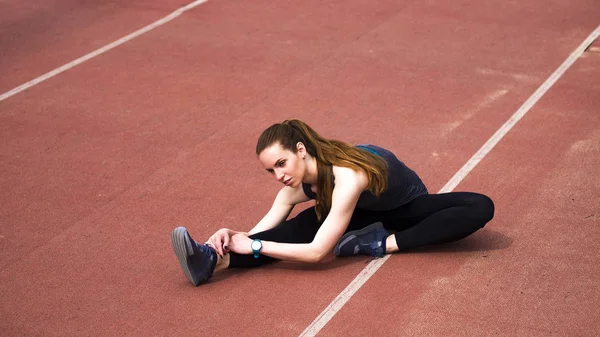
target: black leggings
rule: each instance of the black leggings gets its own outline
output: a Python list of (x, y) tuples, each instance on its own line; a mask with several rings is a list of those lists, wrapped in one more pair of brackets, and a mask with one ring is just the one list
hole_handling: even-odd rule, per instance
[[(385, 228), (394, 232), (398, 248), (402, 250), (432, 244), (439, 244), (455, 241), (466, 237), (481, 228), (494, 217), (494, 205), (491, 199), (485, 195), (468, 192), (452, 192), (443, 194), (429, 194), (420, 196), (408, 203), (395, 209), (387, 211), (371, 211), (355, 209), (346, 232), (363, 228), (373, 223), (381, 221)], [(269, 230), (251, 235), (250, 238), (287, 243), (311, 243), (320, 226), (313, 206), (303, 211), (296, 216)], [(240, 268), (260, 266), (278, 260), (261, 254), (258, 259), (250, 255), (242, 255), (230, 253), (230, 268)]]

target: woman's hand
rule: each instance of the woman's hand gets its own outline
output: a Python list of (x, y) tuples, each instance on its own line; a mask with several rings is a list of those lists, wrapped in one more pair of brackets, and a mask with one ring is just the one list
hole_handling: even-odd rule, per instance
[(242, 233), (237, 233), (232, 236), (229, 247), (230, 251), (234, 252), (238, 254), (248, 255), (253, 253), (252, 251), (251, 244), (253, 240), (248, 237)]
[(230, 246), (230, 238), (238, 232), (226, 228), (222, 228), (216, 232), (208, 239), (206, 243), (210, 246), (214, 248), (218, 254), (222, 257), (223, 255), (228, 253), (230, 249), (229, 244)]

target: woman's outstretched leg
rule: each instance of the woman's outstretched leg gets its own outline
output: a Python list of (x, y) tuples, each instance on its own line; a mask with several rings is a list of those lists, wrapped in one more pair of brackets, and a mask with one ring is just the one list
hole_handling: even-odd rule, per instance
[[(196, 286), (205, 282), (212, 277), (213, 273), (228, 268), (244, 268), (255, 267), (276, 261), (276, 259), (262, 255), (255, 259), (253, 255), (242, 255), (231, 252), (222, 256), (218, 255), (215, 249), (206, 244), (201, 244), (193, 240), (185, 227), (178, 227), (171, 233), (171, 241), (176, 256), (184, 273), (190, 282)], [(272, 229), (248, 236), (252, 239), (257, 239), (288, 243), (308, 243), (312, 241), (318, 230), (319, 226), (314, 208), (310, 208), (303, 211), (295, 217), (286, 221)]]
[[(299, 213), (296, 217), (289, 219), (277, 226), (266, 231), (250, 235), (249, 238), (284, 243), (308, 243), (312, 242), (320, 226), (313, 206)], [(257, 259), (252, 255), (242, 255), (231, 252), (228, 254), (230, 259), (229, 268), (247, 268), (259, 266), (277, 261), (277, 259), (263, 255), (259, 255)]]

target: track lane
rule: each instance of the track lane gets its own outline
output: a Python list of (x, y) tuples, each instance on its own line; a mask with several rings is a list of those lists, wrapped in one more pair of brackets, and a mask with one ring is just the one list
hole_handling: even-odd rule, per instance
[[(494, 197), (497, 211), (495, 219), (486, 228), (467, 239), (451, 245), (423, 249), (393, 256), (348, 304), (322, 331), (322, 335), (337, 336), (376, 334), (412, 336), (435, 335), (470, 336), (493, 336), (498, 334), (514, 336), (589, 335), (600, 329), (596, 320), (600, 298), (595, 280), (600, 273), (597, 238), (599, 233), (595, 224), (600, 207), (597, 194), (600, 184), (594, 173), (600, 162), (600, 119), (597, 113), (600, 101), (595, 94), (600, 90), (600, 57), (590, 53), (585, 53), (528, 114), (458, 187), (459, 190), (480, 190)], [(380, 310), (370, 315), (364, 314), (365, 309), (375, 306)]]
[[(68, 205), (87, 200), (84, 193), (57, 205), (67, 214), (47, 213), (43, 215), (59, 229), (52, 238), (27, 250), (19, 264), (2, 270), (2, 294), (18, 307), (3, 317), (11, 317), (11, 328), (31, 335), (40, 331), (73, 334), (89, 331), (140, 334), (159, 331), (213, 334), (215, 324), (229, 324), (216, 334), (259, 334), (265, 330), (254, 322), (269, 322), (269, 331), (279, 335), (295, 335), (364, 267), (358, 258), (312, 267), (281, 264), (259, 270), (232, 273), (196, 290), (188, 286), (180, 272), (168, 245), (168, 232), (178, 224), (196, 224), (193, 234), (202, 238), (224, 223), (245, 223), (264, 212), (264, 198), (277, 188), (268, 177), (262, 176), (252, 153), (252, 141), (266, 124), (294, 115), (319, 125), (324, 135), (356, 141), (371, 140), (393, 148), (426, 177), (430, 187), (442, 184), (468, 157), (486, 138), (485, 131), (493, 130), (508, 111), (499, 108), (495, 114), (480, 113), (461, 124), (440, 143), (439, 132), (455, 124), (462, 108), (476, 109), (498, 90), (497, 77), (515, 84), (515, 88), (494, 103), (506, 107), (518, 105), (536, 83), (525, 83), (506, 74), (549, 71), (545, 64), (505, 63), (489, 72), (485, 63), (462, 76), (464, 69), (446, 60), (433, 69), (401, 68), (416, 55), (407, 48), (390, 54), (401, 58), (386, 64), (390, 57), (367, 58), (357, 52), (373, 30), (393, 18), (389, 11), (404, 9), (386, 4), (366, 22), (363, 10), (359, 19), (346, 12), (346, 27), (361, 21), (365, 36), (328, 31), (335, 23), (318, 25), (327, 17), (321, 9), (302, 18), (315, 18), (306, 35), (292, 35), (290, 48), (263, 49), (272, 42), (287, 42), (284, 32), (275, 40), (262, 40), (271, 29), (254, 30), (256, 40), (233, 38), (245, 30), (244, 26), (219, 28), (220, 16), (202, 27), (229, 33), (204, 43), (198, 34), (195, 53), (183, 43), (168, 43), (168, 52), (152, 58), (152, 66), (145, 66), (141, 51), (154, 43), (170, 41), (176, 33), (191, 31), (199, 22), (177, 21), (173, 31), (161, 31), (108, 58), (91, 63), (77, 73), (60, 80), (76, 99), (72, 106), (71, 123), (49, 127), (57, 134), (67, 131), (55, 151), (84, 154), (99, 149), (98, 158), (115, 158), (115, 177), (120, 171), (129, 173), (122, 182), (109, 179), (121, 192), (75, 219)], [(46, 180), (60, 182), (52, 173), (80, 178), (80, 158), (64, 156), (68, 165), (50, 167)], [(107, 118), (101, 113), (124, 107), (130, 105), (131, 117), (124, 114), (111, 116), (97, 139), (86, 137), (92, 126)], [(263, 62), (266, 54), (276, 60), (284, 54), (291, 72), (275, 76)], [(237, 7), (231, 3), (221, 3), (194, 13), (204, 20), (211, 14), (237, 13)], [(273, 29), (281, 22), (292, 21), (298, 10), (271, 8)], [(212, 62), (202, 47), (233, 37)], [(439, 94), (458, 83), (458, 88), (433, 103), (422, 95), (433, 86)], [(421, 82), (444, 71), (456, 75), (459, 81)], [(393, 88), (391, 77), (400, 74), (417, 85)], [(55, 89), (43, 85), (32, 93), (50, 98)], [(226, 190), (249, 196), (250, 202), (242, 203), (226, 194)], [(95, 182), (97, 169), (84, 163), (83, 169), (93, 168), (83, 183)], [(40, 200), (65, 195), (50, 189), (40, 194)], [(407, 20), (400, 25), (402, 31), (421, 26), (419, 22)], [(82, 83), (77, 78), (83, 74), (95, 74), (98, 81)], [(185, 55), (203, 55), (190, 73), (190, 60)], [(106, 83), (132, 83), (126, 91), (120, 86), (106, 90)], [(77, 111), (96, 105), (85, 118), (77, 119)], [(433, 110), (443, 114), (423, 115), (423, 101)], [(119, 75), (103, 73), (107, 66), (116, 64)], [(197, 107), (200, 96), (206, 107), (197, 114), (188, 112)], [(58, 305), (79, 310), (69, 313), (51, 310)], [(256, 10), (247, 25), (260, 22), (260, 11)], [(481, 127), (483, 133), (466, 136), (463, 131)], [(307, 38), (324, 29), (320, 43)], [(463, 48), (476, 47), (477, 39), (464, 41)], [(56, 111), (65, 104), (59, 100), (46, 111)], [(422, 57), (444, 58), (443, 54), (432, 55), (421, 49)], [(38, 102), (32, 102), (29, 109), (14, 105), (23, 111), (34, 111)], [(41, 296), (36, 287), (55, 290)], [(511, 57), (499, 48), (498, 60)], [(211, 116), (212, 120), (199, 122), (198, 116)], [(144, 100), (126, 103), (130, 98), (142, 96)], [(369, 83), (382, 90), (364, 90)], [(42, 180), (34, 186), (53, 187)], [(565, 48), (559, 38), (553, 48)], [(215, 88), (207, 81), (220, 78)], [(429, 128), (413, 129), (405, 125), (418, 125)], [(89, 89), (105, 94), (96, 98)], [(381, 130), (374, 138), (369, 130)], [(32, 151), (32, 158), (45, 158)], [(227, 69), (228, 61), (239, 62)], [(95, 110), (99, 104), (106, 104), (101, 111)], [(365, 109), (374, 112), (365, 118)], [(366, 63), (374, 66), (360, 69)], [(260, 310), (253, 310), (258, 301)]]

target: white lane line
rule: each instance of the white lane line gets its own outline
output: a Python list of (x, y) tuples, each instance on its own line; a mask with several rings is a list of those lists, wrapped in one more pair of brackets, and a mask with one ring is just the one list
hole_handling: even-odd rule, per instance
[(134, 32), (96, 50), (87, 54), (64, 65), (51, 71), (0, 95), (0, 102), (23, 91), (55, 76), (84, 62), (89, 60), (118, 46), (135, 38), (147, 32), (172, 20), (187, 11), (209, 0), (198, 0), (179, 8), (168, 15)]
[[(452, 191), (494, 147), (509, 131), (556, 82), (573, 64), (583, 53), (587, 47), (600, 35), (600, 26), (598, 26), (578, 48), (573, 51), (570, 55), (550, 76), (500, 128), (466, 163), (442, 188), (438, 193), (444, 193)], [(388, 259), (392, 255), (386, 255), (385, 257), (371, 261), (355, 278), (317, 317), (299, 336), (315, 336), (333, 317), (366, 282)]]
[(600, 25), (589, 35), (587, 39), (583, 41), (579, 47), (573, 51), (570, 55), (550, 76), (523, 104), (496, 132), (465, 164), (446, 184), (439, 193), (451, 192), (491, 150), (510, 130), (531, 108), (557, 81), (576, 60), (582, 55), (585, 50), (600, 34)]

